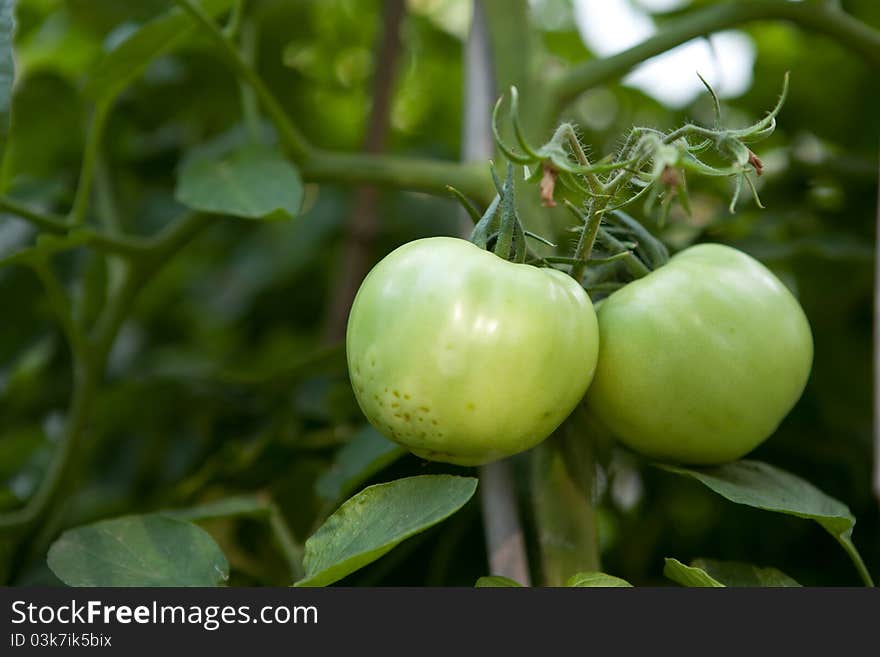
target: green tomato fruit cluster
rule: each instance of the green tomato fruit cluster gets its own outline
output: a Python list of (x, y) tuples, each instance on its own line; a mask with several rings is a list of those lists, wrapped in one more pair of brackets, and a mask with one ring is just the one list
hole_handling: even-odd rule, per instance
[(438, 237), (414, 241), (393, 251), (371, 271), (358, 292), (349, 317), (346, 346), (349, 370), (356, 398), (367, 419), (385, 435), (423, 458), (463, 465), (482, 464), (529, 449), (549, 436), (585, 397), (588, 410), (625, 445), (654, 459), (689, 464), (718, 464), (742, 457), (771, 435), (802, 393), (812, 366), (813, 346), (809, 324), (797, 300), (767, 268), (739, 250), (716, 244), (701, 244), (684, 250), (659, 269), (615, 292), (599, 304), (598, 315), (581, 285), (559, 270), (510, 263), (461, 239)]
[(681, 251), (663, 267), (613, 293), (599, 306), (600, 352), (597, 373), (586, 397), (588, 409), (627, 446), (654, 459), (689, 464), (717, 464), (741, 458), (770, 436), (801, 395), (810, 373), (813, 353), (812, 334), (805, 314), (791, 293), (765, 266), (739, 250), (717, 244), (701, 244)]
[(364, 415), (380, 432), (423, 458), (465, 465), (482, 464), (526, 450), (547, 438), (581, 401), (594, 375), (598, 352), (598, 324), (592, 302), (581, 286), (561, 271), (508, 262), (461, 239), (437, 237), (413, 241), (396, 249), (374, 267), (359, 289), (349, 317), (346, 342), (348, 366), (355, 395)]

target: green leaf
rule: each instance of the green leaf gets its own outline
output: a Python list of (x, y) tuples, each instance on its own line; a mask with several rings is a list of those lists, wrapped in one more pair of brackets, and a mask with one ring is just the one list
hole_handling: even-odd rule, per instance
[(251, 219), (293, 218), (299, 213), (303, 200), (303, 186), (298, 170), (279, 153), (262, 147), (248, 146), (215, 158), (199, 155), (189, 158), (179, 175), (175, 195), (177, 200), (192, 209), (205, 212), (225, 214)]
[[(88, 81), (85, 88), (85, 93), (98, 103), (110, 101), (138, 77), (152, 60), (170, 50), (194, 30), (195, 25), (190, 17), (178, 8), (173, 8), (141, 26), (99, 60), (95, 67), (95, 71)], [(217, 16), (232, 6), (233, 0), (201, 0), (202, 9), (213, 18)]]
[(250, 517), (269, 514), (271, 508), (269, 503), (255, 496), (235, 496), (186, 508), (163, 511), (163, 515), (181, 520), (194, 522), (224, 518), (246, 516)]
[(729, 587), (800, 587), (799, 583), (784, 573), (772, 567), (763, 568), (747, 563), (700, 558), (694, 560), (691, 565), (704, 571), (711, 577)]
[(814, 520), (827, 530), (841, 545), (850, 557), (866, 585), (873, 585), (871, 578), (851, 538), (855, 518), (846, 505), (824, 493), (808, 482), (790, 473), (758, 461), (743, 460), (711, 468), (687, 468), (662, 464), (657, 465), (665, 470), (695, 479), (715, 492), (733, 502), (757, 508)]
[(566, 583), (566, 587), (632, 587), (632, 584), (623, 579), (600, 572), (581, 572), (574, 575), (569, 578)]
[(56, 75), (77, 86), (84, 75), (91, 70), (94, 63), (103, 53), (101, 42), (89, 28), (73, 16), (70, 10), (61, 3), (57, 3), (55, 7), (47, 13), (39, 29), (29, 29), (16, 39), (15, 50), (16, 55), (17, 75), (24, 78), (41, 74)]
[(476, 478), (445, 475), (422, 475), (371, 486), (346, 501), (306, 542), (304, 562), (306, 576), (295, 586), (324, 586), (336, 581), (381, 557), (405, 539), (425, 530), (445, 519), (461, 508), (473, 496), (478, 483)]
[(10, 124), (12, 100), (12, 93), (15, 71), (15, 64), (13, 56), (13, 44), (15, 28), (14, 11), (14, 0), (0, 0), (0, 162), (5, 150)]
[(475, 588), (511, 587), (523, 587), (523, 585), (512, 579), (501, 576), (485, 576), (479, 578), (475, 584)]
[(75, 528), (66, 532), (50, 547), (47, 564), (56, 576), (70, 586), (99, 586), (120, 587), (219, 586), (228, 579), (229, 569), (225, 556), (211, 536), (196, 525), (159, 514), (147, 514), (121, 517)]
[(725, 585), (715, 579), (699, 567), (688, 566), (673, 558), (665, 558), (664, 575), (675, 582), (687, 587), (724, 587)]
[(369, 425), (360, 430), (346, 445), (339, 449), (330, 468), (316, 480), (316, 490), (319, 496), (328, 502), (334, 502), (347, 496), (361, 484), (406, 453), (404, 448), (387, 439)]

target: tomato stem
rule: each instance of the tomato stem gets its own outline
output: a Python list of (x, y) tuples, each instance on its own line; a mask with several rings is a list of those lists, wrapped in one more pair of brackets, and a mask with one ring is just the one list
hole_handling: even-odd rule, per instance
[(601, 221), (601, 213), (594, 211), (594, 199), (587, 199), (585, 211), (582, 212), (566, 199), (565, 204), (567, 209), (580, 219), (584, 225), (572, 258), (577, 262), (571, 268), (570, 273), (578, 282), (582, 281), (588, 259), (590, 259)]
[(513, 164), (508, 161), (505, 180), (500, 191), (501, 198), (500, 205), (500, 226), (494, 250), (495, 254), (505, 259), (510, 259), (515, 230), (515, 201), (513, 189)]

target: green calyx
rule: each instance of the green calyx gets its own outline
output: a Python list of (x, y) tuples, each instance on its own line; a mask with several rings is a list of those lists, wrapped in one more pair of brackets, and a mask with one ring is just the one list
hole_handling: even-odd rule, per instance
[[(510, 145), (502, 138), (499, 123), (503, 97), (495, 105), (492, 124), (494, 138), (499, 149), (509, 161), (532, 168), (531, 181), (540, 180), (542, 201), (548, 206), (554, 206), (553, 191), (556, 182), (577, 195), (594, 199), (594, 211), (601, 215), (630, 205), (637, 201), (644, 201), (646, 213), (658, 212), (656, 223), (662, 227), (674, 201), (678, 201), (685, 212), (691, 213), (685, 174), (690, 173), (705, 176), (734, 178), (735, 186), (730, 208), (733, 213), (743, 186), (748, 186), (758, 206), (762, 207), (753, 178), (763, 173), (763, 163), (746, 145), (769, 137), (776, 128), (776, 119), (788, 94), (789, 77), (786, 73), (778, 101), (768, 114), (750, 126), (736, 129), (723, 127), (720, 101), (714, 89), (700, 76), (713, 102), (715, 118), (712, 128), (689, 123), (667, 133), (647, 127), (635, 127), (630, 131), (618, 152), (594, 162), (590, 161), (573, 125), (569, 123), (561, 123), (548, 142), (538, 148), (529, 143), (520, 125), (518, 92), (514, 86), (510, 90), (510, 120), (516, 147)], [(703, 153), (712, 152), (727, 164), (711, 164), (703, 159)]]
[(519, 263), (525, 263), (527, 258), (536, 259), (526, 245), (526, 237), (530, 238), (552, 247), (556, 247), (553, 243), (541, 236), (524, 229), (516, 208), (514, 167), (512, 162), (508, 162), (504, 182), (500, 179), (495, 168), (491, 165), (491, 172), (496, 188), (497, 194), (482, 215), (474, 206), (459, 190), (449, 185), (446, 189), (458, 200), (475, 224), (469, 240), (483, 250), (490, 250), (503, 259)]
[[(569, 274), (588, 289), (617, 282), (620, 277), (639, 278), (666, 263), (670, 256), (663, 242), (623, 209), (641, 200), (645, 215), (652, 216), (654, 225), (662, 229), (676, 201), (688, 216), (691, 212), (686, 174), (735, 179), (730, 211), (734, 211), (744, 184), (751, 192), (758, 207), (762, 207), (753, 178), (763, 173), (763, 163), (747, 145), (771, 135), (788, 90), (787, 73), (778, 102), (766, 116), (744, 129), (723, 128), (720, 100), (712, 87), (700, 76), (713, 102), (715, 118), (711, 128), (690, 123), (668, 132), (645, 127), (632, 128), (619, 151), (592, 163), (573, 123), (560, 123), (548, 142), (537, 148), (527, 141), (519, 119), (519, 99), (516, 87), (510, 89), (510, 124), (516, 147), (510, 145), (502, 138), (499, 122), (504, 97), (499, 98), (492, 114), (492, 130), (498, 150), (508, 159), (503, 182), (494, 167), (489, 168), (498, 193), (482, 214), (456, 188), (448, 189), (462, 204), (475, 223), (470, 239), (476, 245), (512, 262), (567, 268)], [(553, 208), (558, 185), (572, 193), (576, 203), (564, 197), (563, 204), (578, 221), (573, 229), (579, 236), (573, 253), (539, 256), (527, 247), (527, 236), (552, 246), (550, 242), (523, 229), (516, 207), (514, 164), (524, 167), (526, 182), (539, 183), (542, 205)], [(704, 153), (715, 154), (710, 163), (704, 159)]]

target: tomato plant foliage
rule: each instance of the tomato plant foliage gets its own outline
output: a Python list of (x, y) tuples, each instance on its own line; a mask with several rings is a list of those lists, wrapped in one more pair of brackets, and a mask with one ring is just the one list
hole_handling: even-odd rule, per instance
[[(482, 0), (495, 67), (469, 56), (460, 3), (407, 3), (399, 22), (374, 2), (246, 0), (0, 0), (0, 583), (15, 585), (357, 585), (780, 586), (870, 583), (880, 568), (880, 532), (871, 485), (873, 284), (880, 6), (875, 3), (786, 3), (784, 23), (774, 3), (700, 2), (657, 20), (658, 34), (631, 50), (603, 59), (581, 38), (570, 3)], [(704, 75), (705, 95), (677, 109), (629, 86), (628, 72), (642, 61), (709, 30), (740, 29), (759, 55), (750, 85), (739, 97), (720, 97)], [(517, 572), (497, 572), (492, 527), (499, 507), (520, 519), (526, 546)], [(494, 113), (462, 92), (481, 71), (499, 92)], [(477, 140), (468, 126), (485, 110), (492, 125)], [(475, 225), (465, 231), (458, 199)]]

